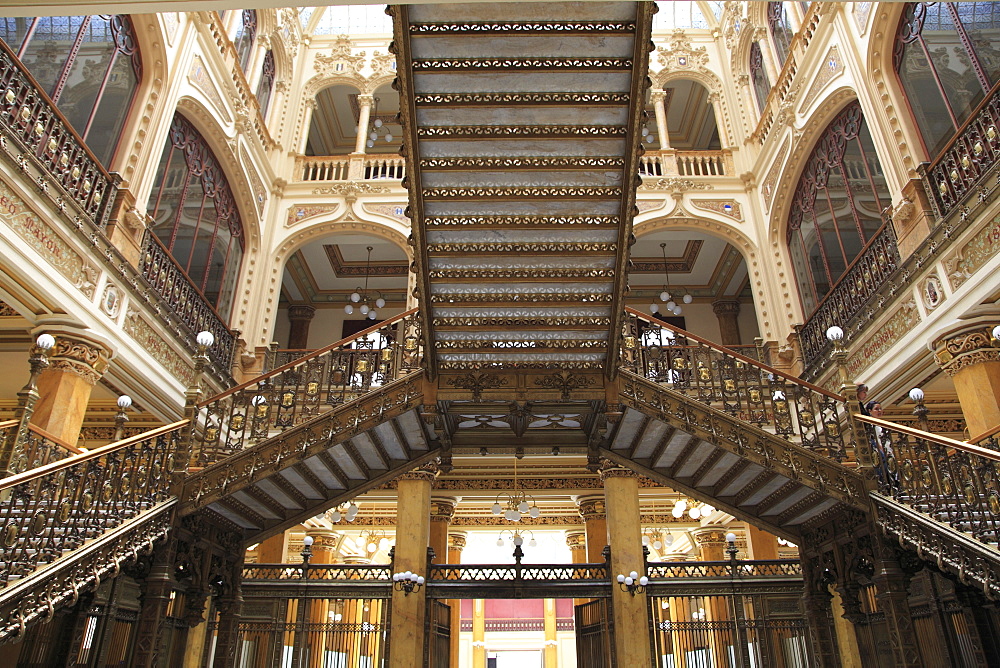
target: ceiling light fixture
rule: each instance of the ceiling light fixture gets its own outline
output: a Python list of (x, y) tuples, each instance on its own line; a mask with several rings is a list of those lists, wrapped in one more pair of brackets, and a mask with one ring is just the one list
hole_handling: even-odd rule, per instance
[(385, 300), (380, 291), (375, 291), (377, 298), (368, 289), (368, 284), (370, 276), (370, 269), (371, 255), (373, 250), (373, 246), (368, 246), (366, 263), (364, 287), (357, 287), (353, 293), (349, 296), (350, 302), (344, 308), (345, 313), (349, 315), (353, 314), (355, 309), (354, 304), (360, 304), (359, 310), (361, 314), (365, 315), (368, 319), (373, 320), (377, 319), (377, 313), (376, 308), (381, 308), (385, 306)]
[(372, 119), (369, 125), (366, 141), (367, 148), (373, 148), (380, 137), (380, 135), (384, 130), (385, 134), (382, 137), (386, 143), (391, 143), (394, 138), (391, 132), (378, 115), (378, 106), (380, 101), (380, 97), (374, 97), (374, 104), (370, 118)]
[(518, 490), (517, 475), (517, 461), (515, 457), (514, 464), (514, 490), (510, 492), (502, 492), (498, 494), (491, 509), (493, 515), (502, 515), (507, 521), (516, 522), (521, 520), (523, 515), (527, 514), (533, 519), (540, 516), (540, 511), (533, 497)]
[[(664, 278), (664, 285), (659, 297), (660, 301), (664, 303), (666, 311), (675, 316), (679, 316), (682, 312), (682, 308), (674, 299), (670, 291), (669, 284), (669, 278), (667, 260), (665, 252), (666, 243), (659, 243), (663, 260)], [(694, 298), (686, 288), (681, 300), (685, 304), (691, 304)], [(650, 307), (651, 313), (660, 313), (660, 305), (654, 302)]]

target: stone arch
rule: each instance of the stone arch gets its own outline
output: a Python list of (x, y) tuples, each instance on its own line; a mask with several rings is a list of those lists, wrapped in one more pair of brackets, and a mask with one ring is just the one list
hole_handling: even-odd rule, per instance
[(704, 217), (692, 215), (681, 206), (677, 206), (668, 214), (650, 218), (634, 224), (634, 233), (638, 237), (660, 230), (692, 230), (702, 232), (722, 239), (729, 243), (741, 253), (746, 264), (760, 333), (765, 339), (772, 340), (777, 337), (778, 329), (784, 324), (777, 321), (781, 314), (771, 307), (773, 301), (768, 294), (769, 284), (764, 279), (764, 271), (771, 268), (770, 264), (763, 261), (763, 254), (757, 243), (745, 233), (726, 223)]
[[(245, 257), (255, 252), (261, 247), (260, 217), (256, 206), (251, 186), (243, 168), (234, 169), (242, 164), (237, 153), (239, 138), (229, 138), (213, 113), (199, 101), (189, 96), (184, 96), (178, 100), (176, 110), (191, 122), (206, 140), (225, 172), (231, 188), (236, 196), (243, 224), (243, 231), (246, 244), (244, 249)], [(164, 150), (161, 143), (158, 151)]]
[(868, 32), (870, 37), (866, 54), (866, 65), (862, 74), (871, 91), (876, 95), (877, 104), (873, 106), (879, 122), (892, 138), (892, 145), (896, 148), (889, 157), (897, 172), (904, 175), (903, 181), (919, 178), (917, 167), (927, 156), (909, 108), (909, 104), (896, 76), (892, 58), (897, 26), (905, 7), (905, 3), (881, 3), (877, 4), (874, 21)]
[(131, 18), (142, 60), (143, 73), (125, 126), (127, 134), (120, 143), (115, 153), (110, 170), (118, 172), (133, 191), (132, 183), (140, 173), (151, 171), (139, 168), (159, 158), (153, 143), (148, 141), (154, 117), (163, 111), (162, 95), (168, 76), (166, 46), (167, 38), (157, 14), (131, 14)]
[(698, 70), (662, 70), (653, 76), (654, 88), (662, 90), (669, 82), (677, 80), (688, 80), (700, 84), (710, 93), (708, 98), (712, 105), (723, 148), (729, 148), (737, 145), (732, 126), (732, 118), (722, 84), (718, 77), (709, 70), (703, 68)]
[[(262, 314), (257, 323), (257, 345), (267, 345), (274, 329), (282, 278), (285, 266), (292, 254), (312, 241), (339, 233), (358, 233), (371, 235), (397, 245), (412, 263), (412, 249), (400, 223), (368, 212), (365, 218), (360, 217), (353, 206), (335, 209), (332, 215), (322, 217), (300, 230), (295, 230), (276, 245), (269, 257), (270, 267), (260, 289), (262, 300), (258, 310)], [(240, 322), (246, 322), (248, 305), (245, 300), (241, 305)], [(249, 287), (245, 293), (249, 297)]]

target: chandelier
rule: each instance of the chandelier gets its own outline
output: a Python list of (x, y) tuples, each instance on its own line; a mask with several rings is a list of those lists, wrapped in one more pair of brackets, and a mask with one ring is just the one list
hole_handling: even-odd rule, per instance
[(353, 523), (360, 508), (353, 502), (349, 504), (341, 504), (335, 508), (329, 510), (325, 512), (326, 517), (330, 522), (335, 524), (340, 523), (342, 519)]
[(537, 542), (532, 531), (528, 529), (520, 530), (504, 529), (499, 533), (496, 545), (499, 547), (503, 547), (505, 543), (505, 536), (509, 536), (509, 540), (512, 546), (519, 547), (524, 544), (524, 535), (530, 536), (528, 543), (528, 547), (537, 547)]
[[(667, 530), (663, 528), (648, 528), (643, 531), (642, 542), (642, 546), (649, 546), (658, 551), (665, 547), (670, 548), (674, 541), (673, 535)], [(665, 536), (662, 535), (666, 532)]]
[(368, 319), (373, 320), (377, 318), (376, 308), (381, 308), (385, 306), (385, 301), (381, 292), (375, 290), (376, 296), (368, 291), (368, 285), (370, 274), (370, 264), (373, 247), (368, 245), (365, 273), (364, 287), (356, 287), (355, 291), (350, 295), (350, 302), (344, 308), (345, 313), (349, 315), (353, 313), (355, 308), (354, 304), (360, 303), (359, 310), (361, 314), (366, 315)]
[(381, 530), (371, 529), (362, 534), (361, 541), (369, 554), (373, 554), (378, 550), (386, 551), (389, 547), (390, 541), (385, 532)]
[(502, 515), (508, 521), (517, 522), (521, 520), (523, 515), (528, 514), (532, 519), (540, 517), (540, 511), (533, 497), (518, 489), (517, 478), (517, 461), (515, 457), (514, 464), (514, 490), (510, 492), (502, 492), (498, 494), (491, 509), (493, 515)]
[[(669, 288), (669, 278), (665, 251), (666, 243), (659, 243), (663, 260), (664, 276), (664, 285), (659, 297), (660, 301), (664, 303), (666, 311), (678, 317), (682, 312), (682, 308), (674, 299)], [(681, 300), (685, 304), (689, 304), (693, 302), (693, 297), (686, 288)], [(660, 305), (654, 302), (650, 307), (651, 313), (660, 313)]]
[(676, 519), (682, 518), (686, 512), (693, 521), (708, 516), (715, 511), (714, 506), (707, 504), (687, 500), (682, 498), (675, 502), (674, 506), (671, 512), (672, 516)]
[(394, 137), (391, 132), (378, 115), (378, 106), (381, 98), (374, 97), (374, 106), (370, 117), (372, 119), (369, 125), (366, 146), (369, 148), (373, 148), (380, 137), (387, 143), (391, 143)]

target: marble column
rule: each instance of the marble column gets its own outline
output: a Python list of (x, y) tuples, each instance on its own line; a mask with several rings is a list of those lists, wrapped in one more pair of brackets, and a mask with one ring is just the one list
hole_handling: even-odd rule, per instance
[(654, 106), (655, 117), (660, 147), (661, 150), (666, 150), (671, 148), (669, 140), (666, 111), (666, 92), (662, 90), (655, 90), (651, 92), (651, 100)]
[(700, 550), (702, 561), (723, 561), (727, 559), (725, 552), (726, 546), (726, 540), (727, 528), (715, 525), (695, 529), (692, 533)]
[(308, 349), (308, 341), (310, 325), (316, 313), (316, 308), (309, 305), (292, 305), (288, 307), (288, 317), (290, 325), (288, 348), (295, 350), (301, 350)]
[(449, 526), (454, 514), (458, 499), (454, 497), (434, 497), (430, 499), (430, 521), (429, 546), (434, 550), (434, 564), (447, 564), (449, 555), (448, 534)]
[(713, 311), (717, 317), (720, 330), (720, 343), (725, 346), (740, 345), (741, 341), (738, 319), (741, 305), (739, 301), (733, 300), (717, 300), (712, 303)]
[[(308, 148), (309, 133), (311, 128), (311, 121), (317, 105), (315, 97), (304, 100), (304, 113), (303, 118), (302, 133), (299, 138), (299, 153), (305, 155)], [(301, 177), (301, 174), (297, 174), (296, 177)]]
[[(393, 565), (394, 572), (410, 571), (426, 577), (427, 573), (427, 548), (429, 544), (430, 525), (431, 489), (437, 471), (431, 466), (425, 466), (401, 475), (398, 479), (396, 540)], [(422, 657), (425, 644), (426, 586), (410, 593), (393, 589), (390, 631), (392, 640), (389, 668), (407, 668), (413, 665), (413, 657)]]
[(354, 152), (358, 154), (364, 154), (365, 152), (371, 109), (374, 102), (374, 97), (370, 94), (362, 94), (357, 97), (359, 108), (359, 117), (355, 150)]
[(472, 664), (473, 668), (486, 668), (487, 664), (487, 660), (485, 644), (485, 601), (482, 599), (474, 599), (473, 604), (472, 634), (473, 636), (473, 660)]
[[(310, 560), (310, 566), (319, 566), (333, 564), (336, 558), (339, 535), (332, 530), (308, 528), (306, 535), (313, 538), (312, 553)], [(319, 630), (306, 634), (306, 641), (309, 647), (308, 658), (308, 668), (323, 668), (326, 653), (327, 633)], [(308, 622), (314, 625), (313, 629), (321, 629), (323, 624), (329, 623), (329, 615), (330, 605), (328, 599), (317, 599), (307, 600), (302, 598), (299, 605), (309, 605), (306, 618)]]
[[(461, 621), (461, 600), (452, 601), (451, 618), (451, 641), (450, 668), (458, 668), (459, 664)], [(467, 532), (448, 533), (448, 549), (447, 564), (460, 564), (462, 552), (466, 544)]]
[(286, 563), (286, 557), (288, 546), (288, 536), (286, 532), (281, 533), (270, 537), (260, 542), (257, 548), (257, 563), (270, 564)]
[(544, 633), (545, 642), (544, 649), (544, 668), (558, 668), (557, 627), (556, 603), (555, 599), (549, 598), (543, 599)]
[[(620, 573), (626, 575), (632, 571), (638, 572), (640, 576), (645, 574), (645, 562), (641, 539), (638, 478), (632, 470), (609, 465), (600, 472), (605, 492), (607, 519), (606, 523), (611, 551), (610, 567), (612, 580)], [(646, 630), (649, 625), (646, 593), (631, 594), (614, 583), (612, 587), (612, 604), (616, 631), (613, 638), (618, 665), (634, 668), (652, 668), (648, 638), (645, 632), (638, 634), (642, 641), (638, 641), (634, 630)]]
[(608, 542), (608, 533), (605, 500), (605, 494), (580, 496), (576, 500), (581, 515), (584, 521), (586, 541), (586, 563), (599, 563), (604, 561), (603, 551)]
[(47, 330), (57, 338), (48, 356), (49, 365), (38, 377), (39, 398), (30, 422), (72, 446), (77, 445), (92, 390), (108, 368), (113, 352), (104, 344), (81, 334)]
[(980, 324), (946, 332), (934, 341), (935, 358), (942, 370), (951, 377), (972, 439), (1000, 425), (1000, 347), (995, 347), (992, 339), (991, 326)]

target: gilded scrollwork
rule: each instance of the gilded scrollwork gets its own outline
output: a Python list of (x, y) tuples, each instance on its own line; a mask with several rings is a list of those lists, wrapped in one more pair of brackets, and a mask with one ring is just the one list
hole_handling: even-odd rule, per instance
[(440, 59), (412, 59), (411, 66), (414, 71), (464, 71), (497, 70), (507, 71), (528, 70), (559, 71), (564, 70), (630, 70), (633, 60), (625, 58), (550, 58), (528, 57), (509, 57), (507, 58), (462, 58)]
[(615, 186), (589, 186), (583, 187), (561, 186), (542, 186), (538, 187), (518, 186), (496, 186), (492, 187), (431, 187), (423, 189), (422, 194), (425, 199), (466, 199), (499, 198), (615, 198), (620, 197), (622, 193), (622, 188)]
[(621, 125), (555, 125), (518, 125), (422, 126), (417, 129), (417, 136), (422, 139), (449, 138), (496, 138), (521, 137), (538, 138), (542, 137), (559, 138), (584, 137), (624, 137), (628, 129)]

